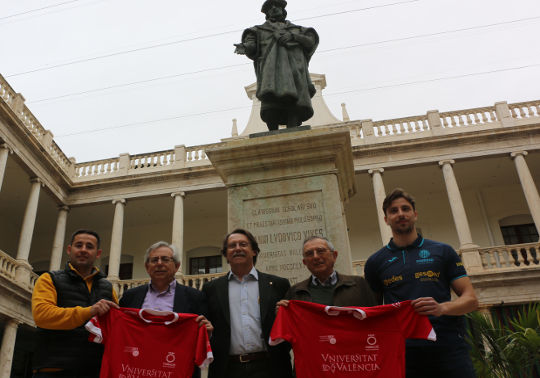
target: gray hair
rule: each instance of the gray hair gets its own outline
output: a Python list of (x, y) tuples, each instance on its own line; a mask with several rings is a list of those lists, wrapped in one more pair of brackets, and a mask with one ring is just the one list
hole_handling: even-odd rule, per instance
[(313, 240), (317, 239), (324, 240), (326, 243), (331, 252), (335, 251), (335, 248), (328, 238), (322, 236), (312, 235), (304, 240), (303, 245), (304, 248), (305, 244)]
[(144, 256), (144, 260), (147, 264), (149, 260), (149, 256), (151, 252), (161, 247), (166, 247), (172, 250), (173, 254), (172, 255), (174, 262), (179, 264), (180, 262), (180, 255), (177, 249), (174, 245), (164, 241), (158, 241), (150, 246), (146, 251)]

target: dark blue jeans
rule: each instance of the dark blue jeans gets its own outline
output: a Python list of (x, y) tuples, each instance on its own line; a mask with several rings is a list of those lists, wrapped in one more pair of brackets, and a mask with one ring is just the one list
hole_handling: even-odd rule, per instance
[(469, 354), (469, 349), (467, 345), (463, 343), (457, 343), (456, 345), (446, 346), (410, 346), (406, 348), (406, 378), (413, 378), (474, 378), (476, 377), (472, 363)]

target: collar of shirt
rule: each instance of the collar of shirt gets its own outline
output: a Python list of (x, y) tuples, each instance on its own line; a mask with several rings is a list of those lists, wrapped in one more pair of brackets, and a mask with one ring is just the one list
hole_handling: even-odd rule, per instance
[(150, 280), (149, 287), (149, 292), (151, 292), (156, 295), (162, 295), (173, 292), (176, 287), (176, 281), (177, 280), (173, 279), (168, 286), (164, 291), (158, 292), (153, 286), (151, 281)]
[(70, 263), (68, 263), (69, 266), (72, 271), (73, 271), (82, 278), (85, 279), (90, 278), (97, 274), (99, 271), (100, 270), (96, 267), (92, 267), (92, 271), (91, 274), (85, 277), (83, 277), (79, 271)]
[(409, 245), (404, 247), (400, 247), (395, 244), (392, 238), (388, 244), (387, 243), (387, 248), (393, 251), (398, 251), (408, 249), (421, 247), (422, 246), (424, 242), (424, 238), (422, 237), (419, 233), (417, 237), (413, 243)]
[(175, 294), (176, 284), (176, 280), (173, 279), (165, 291), (159, 292), (153, 287), (150, 282), (149, 287), (142, 305), (142, 308), (147, 308), (160, 311), (173, 311), (174, 305)]
[(316, 276), (312, 275), (312, 284), (315, 286), (332, 286), (337, 284), (338, 279), (336, 271), (334, 270), (330, 276), (323, 282), (320, 281)]
[[(243, 279), (247, 279), (252, 278), (258, 281), (258, 273), (254, 266), (251, 270), (247, 275), (245, 275)], [(228, 275), (228, 279), (229, 281), (234, 278), (236, 280), (239, 282), (243, 281), (235, 274), (231, 271), (229, 271)]]

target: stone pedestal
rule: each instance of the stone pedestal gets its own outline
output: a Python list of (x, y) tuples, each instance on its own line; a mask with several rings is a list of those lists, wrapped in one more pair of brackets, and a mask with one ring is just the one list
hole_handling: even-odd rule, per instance
[(261, 250), (256, 267), (261, 271), (288, 278), (293, 284), (307, 277), (309, 273), (302, 263), (302, 243), (305, 238), (315, 234), (330, 238), (339, 253), (335, 269), (346, 274), (351, 273), (352, 262), (343, 203), (355, 194), (354, 173), (349, 132), (326, 129), (313, 130), (284, 133), (245, 140), (229, 142), (227, 146), (206, 150), (207, 155), (228, 188), (228, 231), (238, 227), (248, 229), (256, 236)]

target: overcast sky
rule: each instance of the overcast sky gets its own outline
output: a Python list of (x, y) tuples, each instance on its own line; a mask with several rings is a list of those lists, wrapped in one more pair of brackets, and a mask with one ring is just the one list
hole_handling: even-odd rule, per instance
[[(245, 128), (252, 105), (243, 88), (256, 80), (249, 58), (234, 54), (233, 44), (239, 42), (243, 29), (264, 22), (264, 15), (260, 11), (263, 0), (175, 0), (0, 0), (1, 73), (17, 92), (22, 93), (28, 106), (45, 128), (53, 132), (56, 141), (66, 154), (79, 162), (118, 156), (125, 152), (132, 154), (171, 149), (176, 145), (192, 146), (216, 142), (231, 135), (232, 118), (237, 118), (239, 133)], [(310, 64), (310, 72), (326, 74), (327, 87), (322, 93), (332, 113), (341, 120), (341, 103), (345, 102), (351, 119), (386, 119), (423, 114), (432, 109), (446, 111), (492, 105), (497, 101), (517, 102), (540, 99), (540, 2), (535, 0), (288, 0), (288, 20), (300, 25), (315, 27), (320, 37), (320, 44)]]

